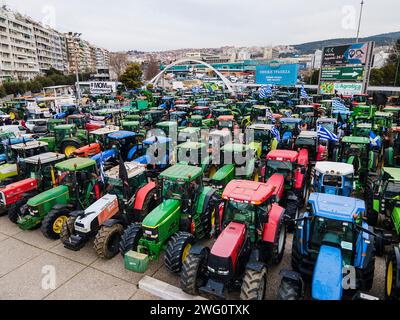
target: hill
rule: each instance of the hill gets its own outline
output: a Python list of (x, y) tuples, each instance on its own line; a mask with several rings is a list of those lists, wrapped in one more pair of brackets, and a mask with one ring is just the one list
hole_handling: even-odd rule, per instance
[[(301, 54), (310, 54), (314, 53), (316, 49), (321, 49), (326, 46), (335, 45), (339, 45), (351, 43), (357, 40), (354, 38), (339, 38), (337, 39), (333, 39), (327, 40), (317, 41), (295, 45), (293, 47)], [(363, 38), (360, 38), (359, 42), (376, 41), (376, 46), (380, 46), (389, 45), (394, 41), (400, 38), (400, 31), (398, 32), (394, 32), (376, 35)]]

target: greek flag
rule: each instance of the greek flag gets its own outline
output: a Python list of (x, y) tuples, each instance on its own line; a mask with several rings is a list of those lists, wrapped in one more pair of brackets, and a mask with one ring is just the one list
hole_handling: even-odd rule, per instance
[(281, 136), (279, 131), (274, 125), (274, 127), (271, 131), (271, 132), (277, 139), (279, 143), (281, 140)]
[(301, 92), (301, 98), (304, 99), (309, 99), (309, 96), (306, 91), (304, 85), (302, 85)]
[(196, 86), (195, 85), (192, 89), (192, 93), (195, 94), (199, 94), (200, 90), (200, 87)]
[(103, 184), (105, 183), (104, 165), (104, 163), (103, 154), (101, 151), (100, 156), (100, 160), (99, 169), (100, 179)]
[(260, 99), (266, 99), (271, 97), (273, 92), (272, 93), (272, 88), (269, 84), (268, 86), (264, 86), (260, 88), (259, 95)]
[(266, 110), (266, 118), (271, 119), (269, 120), (274, 120), (273, 114), (272, 113), (270, 109), (268, 107)]
[(378, 136), (372, 131), (370, 133), (370, 142), (371, 148), (376, 148), (380, 149), (382, 146), (381, 138)]
[(351, 110), (345, 106), (340, 100), (335, 99), (335, 100), (332, 101), (332, 106), (333, 110), (344, 111), (348, 112)]
[(287, 111), (285, 112), (284, 113), (287, 118), (292, 118), (292, 112), (291, 111)]
[(322, 126), (318, 126), (317, 130), (318, 134), (318, 137), (323, 140), (334, 141), (332, 142), (337, 142), (339, 141), (338, 136), (333, 133), (324, 127)]

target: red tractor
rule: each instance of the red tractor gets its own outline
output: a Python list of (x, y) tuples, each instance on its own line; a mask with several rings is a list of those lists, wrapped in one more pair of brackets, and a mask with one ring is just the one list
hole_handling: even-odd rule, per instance
[(181, 287), (186, 293), (193, 294), (202, 293), (222, 299), (226, 299), (226, 290), (240, 288), (242, 300), (264, 300), (267, 282), (267, 269), (269, 265), (280, 263), (283, 257), (286, 241), (285, 210), (276, 203), (277, 195), (283, 188), (283, 179), (275, 180), (276, 184), (269, 182), (267, 184), (253, 181), (235, 180), (229, 183), (222, 195), (224, 202), (223, 211), (218, 220), (216, 228), (223, 229), (211, 250), (205, 247), (198, 246), (192, 247), (184, 263), (181, 275)]
[(284, 178), (284, 191), (281, 198), (278, 200), (281, 204), (285, 203), (286, 215), (290, 217), (291, 221), (288, 222), (289, 231), (292, 231), (295, 225), (294, 220), (299, 218), (301, 207), (305, 206), (308, 190), (308, 179), (309, 157), (307, 149), (300, 149), (299, 152), (287, 150), (272, 150), (267, 156), (267, 161), (265, 166), (262, 170), (262, 177), (264, 177), (264, 181), (276, 179), (280, 176)]

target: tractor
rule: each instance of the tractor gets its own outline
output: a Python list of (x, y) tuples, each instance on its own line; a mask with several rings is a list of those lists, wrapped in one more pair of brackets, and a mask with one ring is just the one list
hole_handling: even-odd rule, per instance
[(203, 186), (203, 170), (199, 167), (177, 164), (164, 171), (160, 176), (159, 185), (161, 204), (148, 214), (141, 224), (133, 224), (129, 226), (123, 235), (120, 245), (120, 250), (125, 259), (125, 264), (128, 269), (142, 273), (146, 270), (150, 260), (158, 260), (162, 251), (166, 251), (164, 263), (168, 270), (174, 273), (179, 273), (186, 258), (193, 244), (198, 240), (205, 239), (209, 237), (213, 230), (213, 226), (219, 200), (214, 189)]
[(273, 130), (275, 126), (271, 124), (267, 124), (257, 123), (248, 127), (246, 131), (247, 134), (254, 134), (254, 139), (253, 139), (255, 143), (261, 144), (261, 150), (262, 148), (261, 156), (265, 156), (272, 150), (278, 149), (277, 148), (279, 143), (276, 137), (273, 135), (272, 130)]
[(205, 177), (207, 177), (207, 175), (210, 171), (211, 161), (211, 157), (209, 153), (208, 146), (207, 144), (198, 142), (186, 142), (177, 146), (176, 150), (177, 154), (177, 161), (179, 164), (183, 164), (197, 166), (201, 167), (204, 173)]
[(58, 187), (46, 191), (30, 199), (25, 206), (21, 207), (19, 214), (20, 218), (17, 222), (18, 226), (24, 230), (31, 230), (37, 228), (41, 223), (41, 231), (47, 238), (54, 239), (59, 239), (63, 223), (67, 220), (71, 212), (79, 209), (83, 210), (101, 197), (101, 188), (97, 174), (96, 161), (84, 158), (74, 158), (56, 164), (55, 169), (59, 171)]
[(392, 127), (392, 133), (389, 145), (385, 150), (384, 153), (384, 165), (388, 167), (395, 167), (400, 168), (400, 126), (396, 126), (398, 127)]
[(279, 149), (293, 150), (296, 137), (300, 134), (301, 130), (300, 129), (302, 123), (302, 119), (290, 118), (281, 118), (280, 121), (280, 126), (279, 130), (282, 138), (279, 144)]
[(367, 182), (367, 179), (370, 172), (376, 172), (378, 165), (379, 154), (375, 151), (371, 150), (370, 145), (370, 139), (365, 137), (346, 136), (342, 138), (341, 144), (334, 149), (333, 154), (333, 158), (334, 162), (342, 162), (354, 165), (354, 170), (357, 174), (356, 179), (357, 187), (357, 191), (363, 188)]
[(328, 149), (320, 143), (320, 139), (316, 131), (302, 131), (296, 140), (295, 145), (295, 150), (308, 149), (309, 158), (310, 162), (309, 161), (310, 166), (315, 166), (316, 161), (320, 161), (327, 160), (328, 154)]
[(299, 152), (286, 150), (275, 150), (270, 152), (267, 156), (267, 161), (265, 166), (262, 170), (263, 181), (267, 181), (273, 179), (280, 179), (283, 177), (285, 186), (283, 196), (280, 200), (280, 203), (285, 204), (286, 210), (286, 215), (290, 217), (291, 221), (288, 222), (288, 228), (290, 232), (294, 226), (294, 220), (299, 217), (301, 207), (305, 205), (308, 189), (308, 180), (307, 178), (309, 173), (308, 169), (309, 165), (308, 151), (302, 148)]
[(241, 293), (239, 297), (243, 300), (264, 300), (266, 291), (268, 266), (279, 264), (283, 258), (286, 240), (286, 231), (284, 209), (276, 204), (276, 192), (283, 189), (283, 185), (239, 180), (234, 180), (229, 183), (223, 193), (224, 206), (222, 215), (218, 218), (222, 231), (211, 249), (198, 245), (191, 248), (184, 262), (181, 274), (181, 288), (189, 294), (195, 295), (199, 292), (222, 299), (226, 299), (226, 292), (230, 289), (239, 289)]
[(368, 180), (366, 191), (367, 218), (369, 225), (376, 226), (378, 222), (378, 218), (380, 214), (385, 218), (385, 224), (387, 229), (395, 229), (397, 235), (400, 235), (400, 168), (383, 167), (380, 174), (381, 175), (371, 176)]
[(18, 176), (21, 180), (7, 185), (0, 190), (1, 203), (2, 209), (8, 212), (8, 217), (13, 223), (17, 223), (21, 207), (25, 206), (29, 199), (44, 191), (53, 188), (56, 184), (56, 174), (54, 168), (55, 164), (64, 160), (65, 156), (61, 154), (53, 153), (45, 153), (24, 159), (24, 161), (17, 164), (18, 170)]
[[(311, 285), (311, 298), (315, 300), (342, 300), (345, 294), (353, 296), (355, 291), (367, 291), (371, 289), (373, 284), (375, 265), (375, 235), (372, 229), (362, 218), (365, 211), (365, 202), (358, 199), (328, 194), (312, 193), (309, 199), (309, 209), (302, 218), (297, 220), (297, 226), (294, 234), (292, 252), (292, 267), (294, 271), (284, 270), (280, 273), (283, 277), (278, 292), (278, 300), (297, 300), (304, 299), (307, 285)], [(347, 273), (346, 268), (354, 270), (355, 281), (354, 286), (343, 287), (344, 280), (343, 276)]]
[(193, 127), (197, 128), (206, 129), (213, 127), (215, 123), (214, 119), (209, 119), (199, 115), (192, 115), (188, 120), (188, 127)]
[(349, 164), (333, 162), (324, 161), (316, 162), (315, 168), (313, 176), (311, 183), (310, 192), (324, 193), (348, 197), (351, 197), (356, 189), (354, 178), (354, 169), (353, 165)]
[(201, 140), (201, 128), (197, 127), (187, 127), (179, 131), (178, 136), (178, 143), (191, 142), (197, 142)]
[(108, 193), (85, 210), (72, 212), (68, 220), (64, 222), (60, 237), (62, 242), (66, 248), (75, 251), (82, 249), (89, 240), (94, 237), (94, 248), (99, 257), (106, 259), (110, 259), (119, 253), (119, 243), (124, 229), (132, 223), (141, 222), (147, 215), (157, 205), (156, 194), (157, 196), (156, 184), (147, 180), (145, 168), (140, 164), (132, 162), (124, 163), (128, 178), (127, 182), (129, 186), (128, 188), (120, 178), (120, 167), (117, 166), (106, 172), (105, 175)]

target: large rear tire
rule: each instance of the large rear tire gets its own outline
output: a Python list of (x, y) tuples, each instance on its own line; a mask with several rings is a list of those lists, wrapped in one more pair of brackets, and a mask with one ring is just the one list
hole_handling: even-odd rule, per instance
[(66, 209), (62, 209), (60, 210), (53, 210), (48, 213), (44, 219), (41, 226), (41, 230), (44, 236), (50, 239), (51, 239), (55, 240), (60, 239), (61, 232), (63, 224), (67, 221), (70, 213), (70, 211)]
[(61, 144), (61, 148), (60, 149), (62, 154), (63, 154), (68, 158), (72, 156), (73, 152), (80, 148), (81, 146), (78, 142), (74, 141), (66, 141)]
[(278, 265), (282, 260), (284, 255), (286, 243), (287, 234), (286, 225), (284, 221), (285, 220), (282, 220), (279, 225), (275, 240), (273, 244), (267, 243), (266, 248), (266, 255), (268, 259), (269, 264), (274, 265)]
[(261, 272), (256, 271), (248, 269), (245, 272), (241, 289), (240, 300), (258, 300), (260, 301), (265, 299), (266, 288), (267, 284), (267, 269), (263, 268)]
[(111, 259), (116, 256), (119, 252), (119, 246), (123, 232), (123, 226), (119, 224), (116, 224), (111, 227), (102, 226), (95, 238), (94, 245), (94, 249), (99, 257), (103, 259)]
[(373, 205), (375, 195), (374, 188), (374, 180), (370, 177), (369, 177), (366, 184), (365, 193), (367, 217), (367, 221), (370, 226), (376, 226), (378, 222), (379, 213), (374, 210)]
[(166, 248), (164, 263), (166, 267), (170, 272), (175, 273), (179, 273), (181, 270), (184, 262), (189, 254), (190, 250), (192, 246), (195, 242), (195, 238), (192, 234), (184, 232), (178, 232), (177, 234), (173, 235), (167, 245), (167, 250)]
[(189, 254), (183, 264), (181, 274), (180, 282), (182, 290), (187, 293), (193, 295), (198, 295), (198, 289), (199, 288), (205, 285), (206, 281), (205, 275), (207, 266), (207, 257), (205, 253), (199, 255)]
[(295, 230), (296, 222), (295, 220), (299, 218), (300, 214), (300, 211), (298, 201), (293, 200), (289, 200), (288, 202), (287, 200), (286, 213), (289, 217), (290, 215), (290, 219), (287, 224), (287, 228), (288, 232), (292, 232)]
[(282, 279), (279, 289), (278, 288), (277, 300), (300, 300), (301, 298), (301, 288), (300, 284), (295, 282), (296, 281), (286, 279)]
[(398, 269), (399, 267), (397, 259), (395, 252), (396, 248), (387, 256), (386, 266), (385, 289), (385, 296), (386, 300), (398, 300), (400, 297), (400, 288), (396, 286), (399, 280), (398, 277), (399, 271)]
[(122, 256), (124, 257), (126, 253), (132, 250), (136, 250), (138, 245), (139, 241), (143, 235), (143, 230), (140, 224), (134, 223), (129, 226), (122, 235), (121, 240), (119, 245), (119, 249)]

